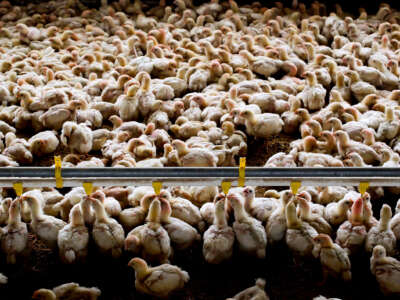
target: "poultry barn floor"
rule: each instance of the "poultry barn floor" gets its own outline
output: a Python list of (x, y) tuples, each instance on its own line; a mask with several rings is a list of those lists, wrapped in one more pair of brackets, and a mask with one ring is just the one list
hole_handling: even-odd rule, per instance
[[(254, 284), (256, 278), (265, 278), (267, 283), (266, 290), (271, 300), (309, 300), (321, 294), (332, 297), (339, 297), (343, 300), (357, 300), (380, 299), (381, 295), (376, 281), (369, 271), (369, 257), (365, 254), (352, 259), (353, 281), (349, 284), (330, 279), (323, 287), (319, 283), (322, 277), (320, 265), (314, 261), (302, 262), (300, 266), (295, 264), (291, 255), (285, 245), (267, 248), (267, 259), (262, 261), (237, 255), (237, 251), (232, 260), (224, 264), (218, 265), (207, 264), (203, 259), (201, 246), (199, 242), (197, 246), (186, 252), (176, 252), (172, 262), (189, 272), (191, 279), (182, 291), (174, 295), (169, 299), (178, 300), (223, 300)], [(102, 293), (100, 299), (109, 300), (148, 300), (154, 298), (138, 294), (134, 287), (134, 272), (132, 268), (126, 267), (130, 257), (126, 255), (118, 261), (96, 255), (96, 251), (92, 248), (86, 265), (69, 266), (60, 263), (57, 254), (46, 248), (34, 235), (30, 235), (30, 240), (33, 250), (24, 263), (15, 266), (7, 265), (3, 261), (0, 266), (9, 276), (9, 284), (0, 288), (0, 300), (20, 300), (31, 299), (32, 292), (39, 288), (50, 288), (66, 282), (76, 282), (84, 286), (95, 286), (101, 289)], [(296, 138), (288, 136), (281, 135), (269, 140), (250, 140), (247, 159), (247, 166), (262, 166), (271, 155), (281, 151), (288, 151), (290, 142)], [(45, 157), (36, 164), (42, 166), (48, 166), (52, 164), (53, 157)], [(394, 208), (397, 198), (393, 196), (387, 196), (384, 201)], [(259, 187), (256, 194), (262, 195), (265, 188)], [(379, 211), (374, 211), (374, 216), (379, 216)], [(380, 207), (382, 203), (378, 203), (375, 207)], [(59, 154), (63, 154), (61, 149)]]
[(248, 152), (246, 162), (248, 166), (263, 166), (270, 157), (275, 154), (279, 152), (283, 152), (288, 153), (290, 149), (290, 143), (297, 139), (293, 136), (291, 136), (281, 133), (280, 135), (270, 139), (266, 140), (258, 140), (252, 139), (248, 141)]

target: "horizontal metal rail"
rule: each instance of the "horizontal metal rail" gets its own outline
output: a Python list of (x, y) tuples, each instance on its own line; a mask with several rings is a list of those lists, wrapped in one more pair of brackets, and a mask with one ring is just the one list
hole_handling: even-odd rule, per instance
[[(232, 181), (232, 186), (236, 186), (240, 168), (230, 167), (208, 168), (189, 168), (168, 167), (164, 168), (62, 168), (63, 187), (73, 187), (80, 186), (85, 182), (91, 182), (98, 186), (149, 186), (154, 181), (161, 181), (164, 186), (191, 186), (220, 185), (222, 181)], [(309, 186), (355, 186), (362, 182), (369, 182), (370, 186), (400, 187), (400, 168), (271, 168), (248, 167), (245, 170), (245, 184), (253, 186), (289, 186), (292, 181), (301, 181), (302, 185)], [(56, 187), (54, 173), (55, 169), (48, 167), (19, 167), (17, 168), (0, 168), (0, 187), (9, 187), (16, 182), (22, 182), (25, 187)]]

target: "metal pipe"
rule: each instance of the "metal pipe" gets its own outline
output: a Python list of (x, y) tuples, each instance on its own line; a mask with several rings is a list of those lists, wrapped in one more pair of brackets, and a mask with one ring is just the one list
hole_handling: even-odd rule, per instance
[[(161, 181), (165, 186), (194, 185), (220, 185), (221, 181), (231, 181), (233, 186), (237, 185), (238, 168), (231, 167), (211, 168), (189, 168), (167, 167), (165, 168), (63, 168), (61, 173), (65, 187), (81, 186), (83, 182), (92, 182), (96, 185), (103, 186), (151, 185), (151, 181)], [(293, 181), (301, 181), (302, 185), (317, 186), (357, 185), (362, 181), (368, 181), (371, 186), (400, 186), (400, 168), (272, 168), (247, 167), (246, 172), (246, 184), (256, 186), (287, 186)], [(9, 187), (15, 182), (23, 182), (25, 187), (32, 187), (55, 186), (54, 168), (42, 167), (20, 167), (18, 168), (0, 168), (0, 187)]]
[[(85, 182), (91, 182), (96, 186), (151, 186), (153, 181), (159, 181), (163, 183), (163, 186), (220, 186), (222, 181), (231, 181), (233, 186), (237, 186), (237, 178), (215, 178), (211, 177), (207, 178), (172, 178), (154, 177), (152, 180), (148, 178), (132, 178), (100, 177), (102, 178), (95, 177), (91, 178), (72, 178), (64, 179), (63, 184), (64, 187), (76, 187), (81, 186)], [(284, 186), (288, 187), (292, 181), (300, 181), (303, 186), (356, 186), (361, 182), (366, 181), (370, 183), (370, 186), (389, 187), (400, 187), (400, 183), (399, 178), (388, 178), (390, 177), (378, 178), (374, 177), (368, 178), (363, 177), (343, 178), (336, 178), (328, 177), (324, 178), (316, 177), (286, 177), (284, 178), (272, 177), (270, 178), (246, 178), (245, 184), (249, 186)], [(15, 182), (22, 182), (25, 187), (57, 187), (54, 178), (0, 178), (0, 187), (10, 187)]]
[[(62, 168), (62, 176), (65, 178), (80, 178), (91, 177), (102, 178), (106, 177), (133, 178), (174, 177), (196, 177), (200, 178), (219, 177), (237, 177), (239, 168), (231, 167), (205, 168), (187, 168), (175, 167), (153, 168), (116, 168), (106, 167), (104, 168)], [(246, 178), (278, 177), (367, 177), (371, 178), (380, 177), (400, 177), (400, 168), (382, 168), (380, 167), (372, 168), (280, 168), (272, 168), (246, 167)], [(50, 167), (24, 167), (10, 168), (0, 168), (0, 178), (15, 177), (54, 177), (54, 168)]]

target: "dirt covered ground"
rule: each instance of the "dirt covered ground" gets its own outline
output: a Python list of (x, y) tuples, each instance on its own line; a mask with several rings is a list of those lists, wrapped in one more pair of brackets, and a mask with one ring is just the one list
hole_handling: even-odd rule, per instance
[(291, 136), (281, 133), (280, 135), (266, 140), (262, 139), (260, 140), (252, 139), (248, 141), (248, 151), (246, 161), (247, 166), (263, 166), (270, 157), (275, 154), (279, 152), (283, 152), (287, 153), (290, 149), (290, 143), (296, 139), (295, 137)]

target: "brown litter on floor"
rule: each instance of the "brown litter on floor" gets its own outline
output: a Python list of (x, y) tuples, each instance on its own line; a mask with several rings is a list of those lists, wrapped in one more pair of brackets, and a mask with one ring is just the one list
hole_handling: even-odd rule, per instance
[(270, 157), (275, 154), (279, 152), (283, 152), (288, 153), (290, 148), (290, 143), (296, 139), (295, 137), (286, 135), (282, 134), (267, 140), (261, 140), (249, 139), (248, 142), (247, 162), (247, 166), (263, 166)]

